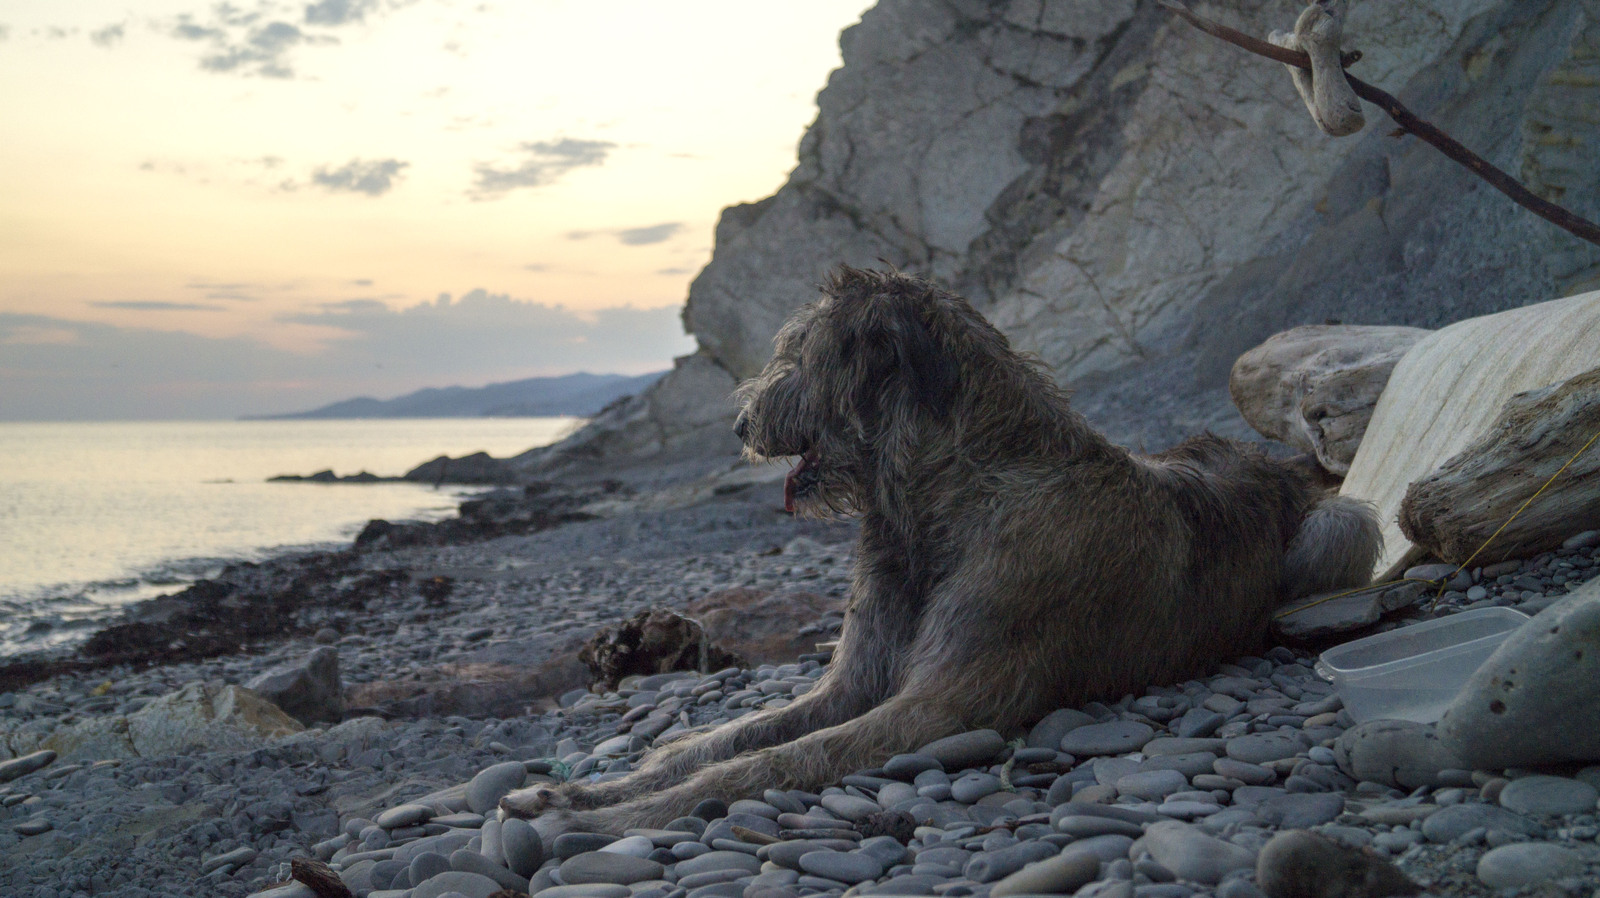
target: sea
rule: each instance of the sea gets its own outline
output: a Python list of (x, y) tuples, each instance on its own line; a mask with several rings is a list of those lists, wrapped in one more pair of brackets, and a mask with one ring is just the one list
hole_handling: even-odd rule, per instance
[(575, 418), (407, 419), (49, 423), (0, 422), (0, 657), (79, 641), (128, 603), (179, 590), (235, 561), (260, 559), (288, 551), (346, 546), (370, 519), (437, 521), (454, 513), (461, 500), (484, 489), (404, 483), (334, 484), (268, 481), (272, 476), (332, 470), (341, 475), (363, 472), (394, 477), (434, 457), (484, 451), (501, 458), (556, 441), (582, 423)]

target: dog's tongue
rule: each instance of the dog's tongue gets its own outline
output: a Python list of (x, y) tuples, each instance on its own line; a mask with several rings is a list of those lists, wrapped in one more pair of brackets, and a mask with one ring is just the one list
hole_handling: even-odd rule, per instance
[(808, 456), (802, 455), (799, 461), (786, 475), (784, 486), (784, 503), (785, 511), (792, 514), (796, 510), (794, 498), (796, 489), (796, 481), (800, 473), (806, 468), (808, 461)]

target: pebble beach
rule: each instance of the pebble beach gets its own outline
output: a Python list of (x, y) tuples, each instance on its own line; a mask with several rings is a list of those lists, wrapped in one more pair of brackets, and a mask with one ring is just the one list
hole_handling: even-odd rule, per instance
[[(1281, 831), (1308, 830), (1390, 862), (1430, 894), (1595, 895), (1600, 878), (1600, 767), (1492, 770), (1429, 769), (1412, 742), (1350, 739), (1355, 722), (1307, 652), (1282, 646), (1222, 664), (1205, 676), (1050, 714), (1025, 733), (968, 732), (892, 758), (816, 793), (767, 791), (727, 805), (710, 800), (662, 830), (565, 835), (544, 846), (526, 822), (496, 819), (498, 797), (534, 782), (621, 776), (659, 739), (794, 700), (827, 670), (825, 647), (781, 663), (627, 678), (614, 691), (592, 692), (577, 683), (533, 701), (527, 683), (558, 684), (561, 663), (598, 628), (654, 606), (682, 609), (708, 594), (737, 588), (765, 595), (794, 589), (837, 605), (847, 591), (854, 531), (847, 522), (798, 522), (780, 513), (773, 483), (755, 483), (670, 503), (612, 503), (595, 516), (528, 533), (439, 545), (369, 546), (348, 558), (342, 577), (404, 571), (403, 584), (350, 610), (310, 617), (287, 638), (215, 657), (146, 667), (123, 665), (59, 674), (0, 693), (0, 894), (22, 898), (197, 895), (311, 898), (318, 893), (290, 878), (295, 859), (325, 862), (357, 898), (475, 898), (527, 894), (556, 898), (789, 898), (806, 895), (1051, 895), (1256, 898), (1262, 849)], [(278, 709), (261, 712), (254, 732), (209, 750), (162, 753), (160, 733), (142, 724), (157, 710), (200, 696), (221, 719), (225, 689), (332, 647), (350, 704), (336, 721), (264, 731)], [(1500, 605), (1536, 612), (1600, 573), (1600, 534), (1587, 533), (1556, 552), (1461, 573), (1441, 610)], [(796, 624), (796, 640), (826, 645), (840, 627), (838, 610)], [(71, 751), (47, 749), (49, 736), (77, 732)], [(247, 572), (269, 579), (275, 561)]]

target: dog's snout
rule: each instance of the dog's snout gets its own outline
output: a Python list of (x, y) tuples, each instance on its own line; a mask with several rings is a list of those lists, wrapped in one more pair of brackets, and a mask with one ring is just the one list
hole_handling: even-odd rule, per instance
[(739, 440), (743, 441), (746, 439), (748, 431), (748, 414), (742, 410), (736, 418), (733, 429), (734, 433)]

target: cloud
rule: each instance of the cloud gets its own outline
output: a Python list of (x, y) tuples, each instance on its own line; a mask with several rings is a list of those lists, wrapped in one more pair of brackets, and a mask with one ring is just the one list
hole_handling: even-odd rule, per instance
[(139, 311), (220, 311), (223, 307), (214, 305), (161, 301), (96, 301), (88, 303), (96, 307), (113, 309)]
[(605, 141), (562, 138), (555, 141), (523, 142), (518, 147), (525, 157), (515, 167), (499, 168), (487, 163), (479, 163), (474, 166), (475, 182), (469, 195), (476, 199), (498, 198), (515, 189), (540, 187), (552, 183), (573, 169), (601, 165), (616, 144)]
[(295, 74), (289, 58), (290, 51), (299, 46), (330, 45), (340, 43), (336, 37), (306, 31), (292, 23), (269, 17), (277, 8), (270, 0), (262, 0), (255, 9), (245, 9), (225, 2), (212, 5), (207, 21), (199, 21), (191, 14), (179, 14), (167, 30), (168, 35), (178, 40), (207, 43), (211, 50), (200, 58), (200, 67), (207, 71), (248, 75), (279, 79), (293, 78)]
[(121, 42), (125, 35), (125, 25), (121, 23), (115, 23), (91, 32), (90, 37), (92, 42), (100, 47), (110, 48)]
[(305, 6), (305, 24), (312, 25), (339, 26), (364, 20), (367, 14), (380, 6), (379, 0), (319, 0), (319, 2)]
[(670, 222), (651, 226), (587, 231), (577, 230), (567, 232), (564, 236), (570, 240), (584, 240), (594, 236), (604, 235), (613, 236), (621, 243), (628, 246), (642, 246), (663, 243), (685, 230), (687, 226), (681, 222)]
[(361, 193), (371, 196), (379, 196), (391, 190), (400, 174), (410, 163), (394, 159), (363, 161), (356, 158), (338, 169), (331, 169), (325, 166), (317, 169), (311, 175), (312, 183), (333, 192), (348, 192)]
[(273, 348), (249, 337), (211, 338), (145, 328), (129, 328), (0, 312), (0, 343), (7, 347), (0, 359), (0, 420), (224, 417), (294, 411), (360, 395), (396, 395), (429, 386), (470, 385), (576, 371), (638, 373), (668, 368), (671, 358), (692, 350), (694, 343), (683, 335), (677, 307), (638, 309), (618, 307), (585, 314), (561, 307), (523, 301), (477, 289), (455, 299), (446, 296), (399, 310), (371, 300), (346, 300), (284, 318), (284, 323), (330, 329), (338, 335), (319, 351), (300, 353)]

